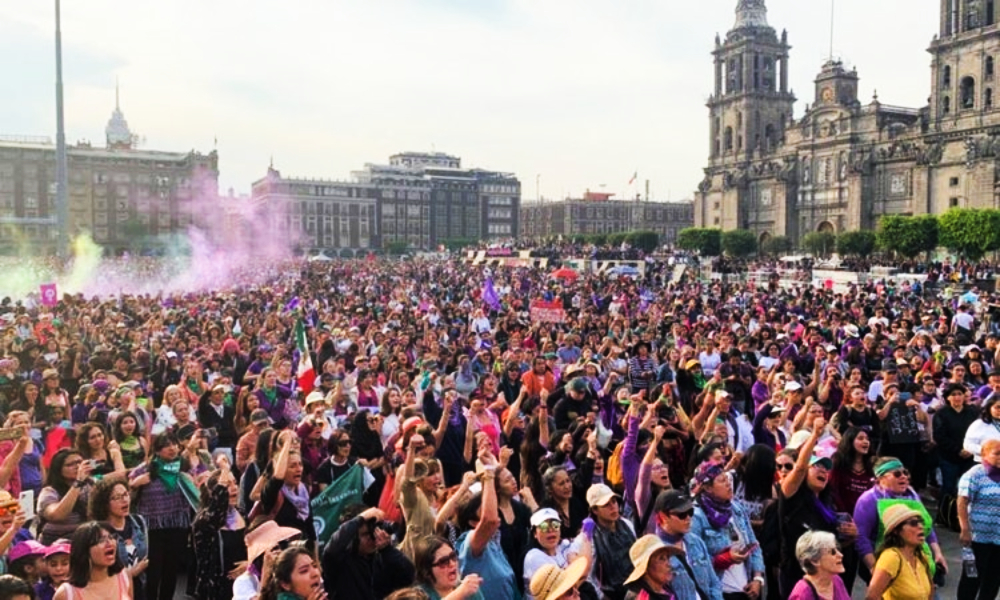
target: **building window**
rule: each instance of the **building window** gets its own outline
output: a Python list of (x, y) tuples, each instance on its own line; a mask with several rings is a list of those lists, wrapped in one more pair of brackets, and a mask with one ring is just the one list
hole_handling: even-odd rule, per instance
[(959, 198), (957, 197), (951, 197), (949, 200), (949, 206), (950, 208), (954, 208), (959, 206)]
[(724, 137), (724, 148), (725, 152), (730, 152), (733, 148), (733, 130), (731, 126), (727, 126), (725, 130)]
[(969, 109), (974, 108), (975, 88), (975, 80), (970, 75), (962, 78), (960, 86), (961, 109)]
[(986, 80), (992, 80), (994, 75), (994, 60), (992, 56), (987, 56), (985, 62), (985, 67), (984, 72)]
[(943, 69), (943, 74), (942, 83), (944, 87), (951, 87), (951, 67), (946, 65)]
[(951, 110), (950, 101), (950, 97), (944, 95), (942, 105), (942, 115), (946, 115), (950, 114)]
[(713, 223), (715, 225), (719, 225), (720, 223), (720, 218), (716, 217), (715, 216)]
[(952, 187), (957, 187), (959, 184), (959, 178), (957, 177), (951, 177), (949, 180), (949, 186)]
[(715, 210), (719, 210), (720, 208), (720, 202), (717, 201), (713, 203), (713, 209)]
[(993, 95), (992, 88), (986, 88), (984, 96), (984, 110), (991, 110), (993, 102)]

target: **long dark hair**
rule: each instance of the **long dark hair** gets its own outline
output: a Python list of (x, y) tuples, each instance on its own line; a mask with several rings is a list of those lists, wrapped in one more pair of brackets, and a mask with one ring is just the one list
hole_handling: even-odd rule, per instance
[(276, 600), (278, 596), (283, 590), (281, 584), (290, 584), (292, 574), (294, 570), (296, 561), (300, 555), (304, 555), (315, 561), (315, 557), (305, 548), (301, 546), (293, 546), (282, 551), (275, 563), (270, 579), (261, 591), (260, 600)]
[(61, 472), (65, 464), (70, 456), (82, 456), (76, 448), (63, 448), (56, 452), (51, 461), (49, 470), (46, 477), (45, 485), (53, 488), (62, 496), (66, 494), (70, 488), (71, 482), (66, 481)]
[(771, 499), (776, 468), (776, 452), (768, 446), (763, 444), (755, 444), (749, 448), (744, 458), (740, 462), (736, 469), (736, 477), (743, 486), (743, 499), (749, 501), (758, 501)]
[(433, 569), (434, 555), (443, 547), (451, 547), (450, 542), (439, 536), (431, 536), (424, 539), (416, 550), (414, 563), (416, 582), (427, 586), (433, 588), (435, 584)]
[[(858, 454), (854, 446), (856, 439), (863, 432), (871, 438), (871, 433), (867, 430), (859, 427), (851, 426), (847, 430), (842, 437), (833, 456), (833, 469), (838, 471), (849, 472), (853, 469), (853, 466)], [(872, 455), (870, 451), (864, 460), (865, 471), (873, 476), (872, 465)]]
[[(95, 429), (100, 430), (104, 436), (105, 450), (107, 447), (108, 441), (108, 433), (102, 424), (91, 421), (81, 425), (76, 437), (76, 448), (80, 455), (86, 459), (92, 458), (92, 451), (89, 444), (89, 435)], [(107, 457), (110, 458), (110, 452)]]
[[(92, 547), (97, 544), (101, 537), (103, 532), (114, 538), (115, 533), (111, 526), (105, 523), (92, 521), (80, 525), (74, 533), (71, 540), (70, 571), (68, 580), (71, 585), (78, 588), (84, 588), (90, 583), (91, 565), (90, 551)], [(116, 543), (116, 561), (108, 570), (108, 576), (115, 576), (124, 569), (122, 557), (118, 555)]]
[(267, 428), (260, 432), (256, 445), (254, 457), (253, 461), (256, 465), (259, 472), (263, 472), (270, 461), (271, 455), (270, 447), (271, 439), (275, 434), (275, 429)]
[(992, 393), (987, 399), (983, 406), (980, 419), (986, 423), (993, 423), (994, 420), (991, 414), (991, 410), (994, 404), (1000, 401), (1000, 394)]

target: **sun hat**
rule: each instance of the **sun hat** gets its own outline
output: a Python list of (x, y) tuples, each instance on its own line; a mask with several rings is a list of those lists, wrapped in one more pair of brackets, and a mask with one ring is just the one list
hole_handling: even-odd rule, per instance
[(656, 535), (652, 534), (648, 534), (641, 537), (633, 543), (629, 551), (629, 556), (634, 568), (632, 572), (624, 582), (626, 585), (635, 581), (643, 577), (647, 570), (649, 561), (655, 553), (661, 550), (665, 550), (672, 556), (681, 554), (680, 549), (666, 544)]
[(529, 586), (529, 590), (536, 600), (555, 600), (569, 591), (586, 575), (587, 567), (587, 557), (579, 557), (563, 569), (551, 564), (544, 565), (533, 575)]
[(306, 410), (312, 404), (319, 402), (320, 403), (325, 402), (325, 395), (321, 392), (317, 391), (313, 391), (306, 396), (305, 400), (305, 404)]
[(844, 327), (844, 332), (847, 337), (855, 338), (859, 337), (859, 330), (857, 326), (853, 324), (849, 324)]
[(690, 370), (696, 367), (701, 367), (701, 363), (696, 359), (689, 359), (685, 364), (685, 369)]
[(610, 487), (602, 483), (598, 483), (590, 486), (586, 493), (586, 500), (590, 508), (592, 508), (606, 505), (611, 500), (619, 497)]
[(549, 508), (542, 508), (533, 513), (530, 519), (530, 524), (532, 527), (536, 527), (547, 521), (561, 521), (559, 514), (555, 509)]
[(904, 504), (893, 504), (884, 510), (882, 514), (882, 520), (884, 527), (884, 531), (889, 534), (907, 520), (914, 517), (920, 518), (923, 523), (923, 515), (914, 509)]
[(811, 434), (810, 430), (800, 430), (794, 433), (786, 445), (787, 448), (796, 449), (800, 447), (810, 438)]
[(282, 542), (302, 534), (299, 530), (294, 528), (278, 526), (274, 521), (266, 521), (245, 535), (245, 540), (247, 547), (247, 559), (248, 563), (252, 563), (260, 556)]

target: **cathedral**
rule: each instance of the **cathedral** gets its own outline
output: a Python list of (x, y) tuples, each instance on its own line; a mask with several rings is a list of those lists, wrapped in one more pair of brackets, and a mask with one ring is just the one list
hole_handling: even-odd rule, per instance
[(932, 82), (928, 105), (918, 109), (881, 104), (876, 96), (864, 103), (858, 99), (858, 73), (831, 59), (823, 65), (815, 79), (814, 99), (799, 119), (792, 118), (795, 99), (788, 86), (789, 43), (786, 31), (779, 34), (768, 24), (765, 0), (738, 0), (735, 25), (722, 40), (717, 35), (714, 50), (714, 87), (707, 104), (710, 115), (709, 140), (710, 158), (695, 196), (695, 226), (753, 230), (762, 242), (772, 236), (786, 236), (795, 242), (808, 232), (827, 231), (834, 233), (875, 228), (883, 215), (940, 214), (953, 207), (1000, 207), (1000, 111), (994, 106), (995, 60), (1000, 57), (1000, 26), (995, 0), (940, 0), (940, 29), (930, 44)]

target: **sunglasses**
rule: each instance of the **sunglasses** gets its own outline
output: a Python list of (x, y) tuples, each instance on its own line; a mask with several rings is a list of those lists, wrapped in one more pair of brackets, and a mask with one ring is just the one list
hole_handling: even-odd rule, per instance
[(671, 512), (670, 515), (678, 519), (683, 520), (691, 519), (695, 513), (693, 508), (683, 512)]
[(8, 505), (0, 506), (0, 516), (12, 515), (16, 514), (20, 507), (20, 503), (14, 503)]
[(906, 468), (895, 470), (891, 472), (892, 476), (896, 478), (909, 477), (910, 473)]
[(913, 517), (903, 522), (902, 524), (907, 526), (914, 527), (918, 526), (923, 527), (924, 523), (924, 519), (917, 517)]
[(454, 551), (449, 554), (433, 562), (432, 565), (435, 568), (442, 568), (447, 566), (454, 562), (457, 563), (459, 558), (457, 552)]
[(559, 521), (551, 520), (550, 521), (546, 521), (536, 526), (539, 531), (544, 534), (549, 533), (555, 531), (559, 531), (561, 527), (561, 523)]
[(792, 463), (781, 463), (777, 464), (777, 469), (783, 471), (790, 471), (794, 469), (794, 464)]

